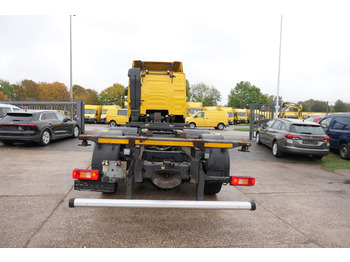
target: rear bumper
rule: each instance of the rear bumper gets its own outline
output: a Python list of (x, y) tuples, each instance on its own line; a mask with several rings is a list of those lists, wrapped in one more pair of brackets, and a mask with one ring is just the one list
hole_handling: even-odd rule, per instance
[(37, 134), (33, 136), (14, 136), (9, 135), (3, 136), (5, 135), (0, 135), (0, 141), (4, 141), (25, 142), (40, 142), (41, 136), (40, 138), (40, 134)]
[(287, 146), (282, 149), (283, 152), (287, 153), (302, 154), (307, 155), (324, 156), (328, 155), (330, 151), (329, 148), (329, 147), (325, 149), (318, 149), (300, 148), (292, 146)]
[(246, 202), (220, 201), (187, 201), (165, 200), (132, 200), (110, 199), (79, 199), (73, 198), (69, 200), (69, 207), (108, 207), (141, 208), (162, 208), (185, 209), (212, 209), (235, 210), (256, 210), (256, 205), (254, 201)]

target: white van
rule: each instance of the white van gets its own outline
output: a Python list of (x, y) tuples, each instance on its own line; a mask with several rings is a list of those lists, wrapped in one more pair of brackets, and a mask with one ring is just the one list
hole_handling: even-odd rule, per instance
[(0, 120), (9, 112), (11, 112), (21, 110), (19, 107), (8, 104), (0, 104)]

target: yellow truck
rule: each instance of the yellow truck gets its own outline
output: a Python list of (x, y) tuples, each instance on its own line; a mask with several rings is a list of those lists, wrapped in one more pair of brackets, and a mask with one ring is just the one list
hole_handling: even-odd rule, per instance
[(85, 123), (92, 123), (97, 124), (95, 123), (100, 123), (101, 120), (102, 106), (98, 105), (85, 105), (84, 120)]
[[(213, 195), (219, 193), (222, 187), (226, 185), (239, 186), (254, 186), (255, 178), (247, 176), (236, 176), (230, 172), (230, 159), (229, 148), (242, 147), (241, 152), (247, 152), (251, 144), (243, 141), (239, 142), (225, 140), (221, 134), (213, 134), (208, 130), (189, 128), (185, 125), (186, 107), (186, 81), (181, 62), (143, 62), (138, 60), (133, 62), (133, 66), (129, 71), (128, 101), (129, 121), (125, 126), (114, 127), (105, 132), (84, 134), (79, 136), (83, 146), (88, 146), (88, 140), (93, 141), (94, 146), (90, 168), (74, 169), (72, 173), (75, 190), (93, 191), (110, 193), (114, 193), (117, 189), (125, 191), (125, 199), (85, 198), (70, 198), (68, 207), (107, 207), (170, 208), (194, 208), (242, 210), (256, 210), (255, 201), (204, 201), (204, 195)], [(196, 201), (188, 200), (161, 200), (133, 199), (134, 185), (151, 182), (154, 186), (168, 191), (186, 183), (190, 183), (194, 185)], [(223, 111), (201, 111), (196, 113), (211, 114), (213, 119), (222, 119), (222, 123), (215, 124), (217, 128), (223, 128), (227, 123), (227, 113)], [(123, 184), (122, 188), (118, 189), (118, 184)], [(184, 198), (189, 199), (187, 194)]]
[(102, 111), (100, 121), (102, 123), (108, 123), (107, 120), (107, 113), (109, 109), (118, 109), (122, 108), (121, 106), (117, 105), (103, 105), (102, 107)]
[[(186, 77), (183, 71), (182, 62), (146, 62), (138, 60), (133, 61), (132, 69), (129, 70), (128, 77), (135, 77), (131, 80), (137, 83), (133, 89), (128, 88), (128, 108), (131, 122), (169, 122), (184, 123), (186, 116)], [(142, 86), (142, 93), (141, 90), (141, 84)]]
[(116, 109), (108, 109), (107, 114), (106, 120), (108, 124), (112, 127), (123, 125), (124, 125), (129, 122), (129, 120), (128, 109), (125, 109), (120, 108)]
[(216, 129), (222, 130), (229, 125), (228, 120), (227, 112), (223, 111), (200, 111), (195, 114), (191, 116), (186, 119), (186, 123), (189, 124), (190, 128), (201, 127), (213, 127)]
[(203, 111), (219, 111), (220, 109), (219, 108), (221, 107), (217, 106), (206, 106), (208, 107), (203, 107)]
[(227, 112), (228, 116), (229, 125), (233, 125), (234, 121), (234, 120), (233, 108), (231, 107), (219, 107), (220, 112), (221, 111), (223, 111)]
[(202, 111), (202, 102), (188, 102), (186, 103), (187, 107), (187, 117), (192, 115), (199, 111)]
[(235, 108), (233, 109), (234, 119), (234, 124), (247, 123), (249, 122), (248, 118), (248, 114), (246, 109), (239, 109)]

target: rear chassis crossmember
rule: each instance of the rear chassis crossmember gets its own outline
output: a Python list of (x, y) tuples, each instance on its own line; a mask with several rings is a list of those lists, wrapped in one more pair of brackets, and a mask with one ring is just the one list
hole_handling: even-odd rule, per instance
[[(125, 207), (148, 208), (178, 208), (201, 209), (255, 210), (256, 208), (254, 201), (246, 202), (218, 201), (202, 201), (204, 197), (204, 190), (205, 182), (211, 182), (230, 183), (230, 177), (218, 177), (206, 175), (202, 169), (202, 165), (197, 164), (197, 170), (191, 171), (191, 182), (196, 183), (197, 187), (196, 197), (198, 201), (145, 200), (132, 200), (132, 182), (142, 182), (142, 179), (135, 170), (135, 164), (141, 156), (144, 146), (160, 146), (181, 147), (184, 152), (191, 158), (191, 163), (199, 163), (205, 156), (205, 148), (231, 149), (237, 147), (241, 147), (240, 151), (249, 152), (250, 142), (238, 142), (223, 140), (197, 139), (189, 139), (185, 136), (181, 136), (176, 138), (168, 137), (153, 137), (152, 132), (146, 136), (120, 136), (104, 134), (95, 135), (85, 134), (79, 136), (79, 140), (83, 140), (81, 146), (89, 146), (88, 140), (92, 141), (98, 144), (128, 145), (132, 152), (132, 160), (126, 178), (126, 200), (116, 199), (85, 199), (73, 198), (69, 200), (69, 207)], [(190, 148), (195, 148), (195, 157), (191, 156), (190, 152)]]

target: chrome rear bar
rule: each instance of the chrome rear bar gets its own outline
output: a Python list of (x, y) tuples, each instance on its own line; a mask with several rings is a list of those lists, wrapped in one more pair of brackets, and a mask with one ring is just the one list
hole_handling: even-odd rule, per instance
[(248, 202), (217, 201), (180, 201), (174, 200), (136, 200), (114, 199), (93, 199), (73, 198), (69, 200), (69, 207), (108, 207), (131, 208), (165, 208), (188, 209), (212, 209), (235, 210), (256, 210), (256, 205), (254, 201)]

